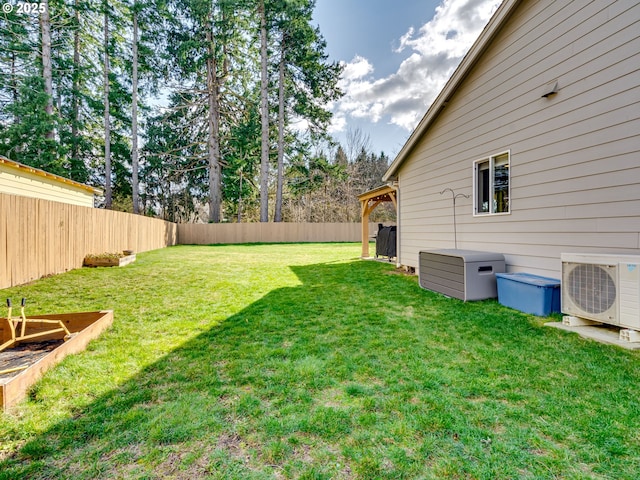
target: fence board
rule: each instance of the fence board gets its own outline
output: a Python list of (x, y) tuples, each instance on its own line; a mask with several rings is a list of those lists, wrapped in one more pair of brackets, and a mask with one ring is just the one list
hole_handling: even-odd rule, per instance
[[(298, 242), (361, 242), (361, 223), (291, 223), (279, 222), (277, 223), (186, 224), (177, 224), (178, 244), (197, 244), (201, 245), (216, 244), (261, 243)], [(369, 223), (370, 236), (377, 232), (377, 224)]]
[(177, 228), (175, 224), (152, 218), (25, 197), (0, 193), (0, 289), (29, 282), (46, 275), (59, 273), (81, 267), (84, 257), (91, 253), (116, 252), (126, 249), (142, 252), (177, 244)]

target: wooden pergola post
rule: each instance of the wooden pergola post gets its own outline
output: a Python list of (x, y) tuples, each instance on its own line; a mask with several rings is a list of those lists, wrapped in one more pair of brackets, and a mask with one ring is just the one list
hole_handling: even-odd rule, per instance
[(370, 211), (369, 211), (367, 203), (363, 202), (361, 204), (361, 229), (362, 236), (361, 237), (362, 247), (361, 258), (369, 258), (369, 243), (368, 239), (369, 233), (369, 217)]
[(372, 211), (381, 203), (391, 201), (397, 211), (396, 191), (392, 186), (385, 185), (364, 193), (358, 196), (361, 206), (362, 238), (362, 251), (361, 258), (367, 258), (370, 256), (369, 249), (369, 218)]

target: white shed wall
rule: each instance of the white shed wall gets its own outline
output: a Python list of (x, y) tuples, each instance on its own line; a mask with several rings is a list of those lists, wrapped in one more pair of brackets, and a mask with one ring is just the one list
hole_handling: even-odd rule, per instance
[[(561, 252), (640, 253), (640, 4), (634, 0), (604, 0), (564, 2), (524, 1), (474, 66), (435, 122), (418, 143), (398, 171), (400, 195), (400, 263), (417, 267), (419, 250), (454, 247), (452, 194), (439, 195), (447, 187), (471, 197), (456, 199), (458, 248), (505, 253), (509, 271), (523, 271), (559, 277)], [(507, 150), (511, 151), (511, 214), (473, 217), (473, 161)], [(557, 78), (560, 91), (549, 98), (541, 98), (544, 85)]]

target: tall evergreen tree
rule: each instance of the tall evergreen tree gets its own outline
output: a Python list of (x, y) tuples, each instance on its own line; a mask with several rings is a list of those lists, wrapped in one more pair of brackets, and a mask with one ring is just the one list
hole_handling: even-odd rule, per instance
[(138, 19), (139, 17), (139, 3), (134, 0), (131, 10), (132, 22), (132, 77), (131, 82), (132, 86), (131, 113), (131, 139), (132, 143), (131, 152), (132, 180), (132, 191), (133, 213), (138, 214), (140, 210), (139, 199), (139, 175), (138, 142), (138, 66), (139, 62), (138, 53), (139, 31)]
[[(49, 0), (43, 0), (41, 4), (40, 21), (41, 54), (42, 64), (42, 75), (44, 86), (44, 92), (46, 96), (45, 110), (46, 116), (53, 116), (53, 85), (51, 39), (51, 22), (49, 12)], [(45, 134), (46, 138), (53, 139), (55, 135), (53, 128)]]
[(81, 97), (81, 86), (84, 82), (82, 73), (84, 69), (81, 64), (81, 51), (83, 47), (82, 36), (81, 9), (79, 0), (74, 0), (71, 25), (73, 30), (73, 48), (71, 73), (72, 77), (71, 82), (71, 89), (69, 93), (70, 101), (70, 136), (68, 140), (70, 144), (70, 159), (69, 166), (73, 176), (84, 182), (87, 182), (86, 165), (81, 157), (81, 131), (82, 125), (80, 112), (82, 100)]
[(103, 0), (103, 7), (103, 90), (104, 112), (104, 157), (105, 179), (105, 206), (107, 209), (111, 208), (113, 199), (112, 196), (112, 187), (111, 178), (112, 174), (111, 155), (111, 126), (110, 103), (110, 63), (109, 59), (110, 55), (110, 33), (109, 20), (110, 16), (109, 11), (110, 9), (108, 0)]
[(48, 17), (44, 14), (40, 22), (33, 22), (31, 16), (12, 12), (3, 12), (0, 18), (0, 48), (2, 52), (2, 61), (8, 68), (3, 68), (0, 86), (0, 98), (6, 103), (0, 124), (0, 153), (23, 163), (58, 173), (63, 171), (60, 161), (60, 150), (53, 134), (58, 118), (53, 109), (51, 54), (51, 24)]
[(268, 222), (268, 190), (269, 168), (269, 107), (268, 103), (269, 91), (268, 58), (267, 9), (265, 4), (265, 0), (258, 0), (258, 14), (260, 21), (260, 69), (261, 73), (260, 78), (260, 100), (261, 122), (261, 152), (260, 183), (260, 222)]
[(311, 25), (314, 4), (314, 0), (276, 0), (274, 4), (274, 29), (279, 40), (278, 85), (278, 134), (276, 207), (274, 217), (274, 221), (282, 221), (283, 174), (285, 150), (285, 135), (284, 131), (292, 116), (306, 121), (312, 135), (325, 134), (332, 114), (326, 107), (329, 101), (339, 98), (341, 93), (337, 86), (342, 67), (337, 63), (330, 63), (325, 52), (326, 44), (319, 30)]
[(172, 5), (173, 16), (178, 20), (171, 33), (170, 52), (175, 61), (176, 72), (180, 75), (183, 90), (194, 92), (192, 108), (201, 109), (203, 115), (199, 120), (205, 122), (205, 129), (200, 129), (200, 133), (205, 133), (206, 155), (208, 165), (209, 193), (209, 222), (220, 222), (222, 198), (221, 169), (221, 130), (225, 128), (223, 119), (225, 104), (229, 99), (224, 97), (229, 93), (225, 87), (230, 69), (234, 68), (240, 71), (243, 60), (242, 50), (247, 38), (242, 31), (245, 13), (242, 0), (203, 1), (199, 0), (176, 0)]
[(66, 175), (75, 180), (85, 183), (91, 181), (102, 183), (92, 171), (103, 160), (102, 149), (103, 121), (101, 88), (102, 83), (100, 51), (101, 41), (101, 4), (94, 1), (82, 1), (49, 0), (52, 22), (52, 54), (55, 113), (63, 120), (56, 125), (56, 133), (60, 148), (61, 161), (66, 171)]
[(166, 56), (162, 53), (166, 48), (167, 6), (165, 0), (156, 0), (149, 2), (141, 2), (137, 0), (131, 0), (129, 7), (129, 14), (131, 22), (131, 183), (133, 213), (141, 213), (140, 198), (140, 174), (138, 136), (139, 114), (138, 108), (140, 99), (144, 97), (146, 93), (157, 93), (160, 80), (165, 75)]
[[(337, 93), (334, 82), (340, 69), (326, 61), (322, 37), (311, 25), (311, 0), (115, 0), (47, 0), (39, 22), (15, 12), (0, 13), (0, 153), (19, 161), (82, 181), (105, 186), (107, 206), (147, 213), (156, 209), (173, 218), (192, 219), (208, 213), (202, 202), (209, 202), (208, 219), (213, 222), (233, 218), (250, 220), (269, 219), (268, 198), (273, 185), (270, 175), (275, 171), (275, 220), (292, 218), (284, 209), (286, 200), (293, 203), (304, 188), (286, 187), (286, 163), (310, 166), (310, 136), (299, 135), (291, 126), (294, 120), (306, 119), (313, 134), (322, 133), (329, 116), (322, 106)], [(317, 205), (321, 189), (327, 197), (332, 185), (340, 183), (340, 176), (325, 174), (323, 189), (306, 180), (307, 194), (300, 194)], [(165, 89), (172, 93), (169, 106), (161, 105), (150, 115), (148, 101), (162, 75)], [(266, 37), (266, 48), (266, 76), (262, 75), (260, 39)], [(269, 160), (277, 144), (278, 161), (273, 170)], [(137, 148), (140, 133), (147, 140), (144, 149)], [(314, 159), (312, 171), (322, 170)], [(260, 85), (266, 86), (266, 96), (261, 96)], [(166, 16), (161, 2), (169, 5)], [(264, 14), (257, 17), (258, 6)]]

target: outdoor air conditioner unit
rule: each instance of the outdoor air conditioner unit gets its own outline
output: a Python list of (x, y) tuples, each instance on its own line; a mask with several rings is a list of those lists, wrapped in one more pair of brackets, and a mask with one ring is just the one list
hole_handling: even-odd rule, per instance
[(581, 254), (563, 253), (561, 257), (562, 264), (561, 303), (563, 313), (580, 318), (619, 326), (640, 331), (640, 255)]

